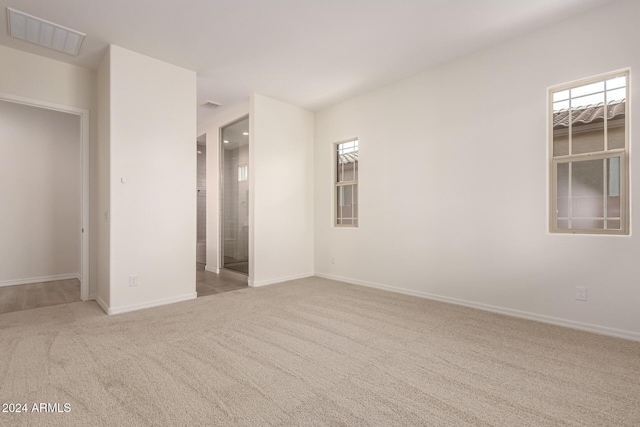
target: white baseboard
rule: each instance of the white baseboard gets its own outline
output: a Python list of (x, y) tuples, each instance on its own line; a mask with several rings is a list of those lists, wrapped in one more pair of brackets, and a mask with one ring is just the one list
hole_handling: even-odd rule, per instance
[(97, 297), (96, 295), (95, 300), (98, 304), (104, 311), (107, 314), (109, 314), (109, 308), (107, 304), (98, 296)]
[(62, 280), (76, 279), (80, 280), (80, 273), (70, 273), (72, 274), (67, 274), (37, 277), (29, 278), (14, 280), (0, 281), (0, 287), (20, 285), (26, 284), (46, 282)]
[(220, 274), (220, 272), (219, 268), (211, 268), (206, 265), (205, 266), (205, 271), (208, 271), (216, 274)]
[(307, 273), (296, 275), (267, 280), (259, 281), (254, 281), (250, 279), (248, 282), (249, 287), (258, 287), (263, 286), (294, 280), (310, 277), (312, 277), (316, 274), (312, 273)]
[(135, 304), (117, 307), (107, 307), (105, 303), (97, 299), (98, 303), (109, 315), (120, 314), (138, 310), (160, 306), (180, 302), (198, 298), (197, 297), (197, 292), (166, 298)]
[(316, 273), (315, 276), (362, 286), (384, 290), (442, 302), (454, 304), (519, 318), (541, 322), (594, 333), (619, 338), (640, 342), (640, 333), (601, 326), (527, 312), (495, 306), (454, 298), (447, 297), (438, 295), (380, 284), (321, 273)]

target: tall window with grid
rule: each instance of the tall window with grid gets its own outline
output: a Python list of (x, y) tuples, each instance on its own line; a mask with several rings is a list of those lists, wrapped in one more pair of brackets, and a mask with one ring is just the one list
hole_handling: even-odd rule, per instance
[(550, 89), (551, 116), (550, 121), (550, 169), (551, 175), (550, 232), (602, 234), (629, 234), (628, 167), (628, 108), (628, 71), (622, 71)]
[(335, 225), (341, 227), (358, 227), (358, 183), (359, 173), (358, 150), (358, 139), (348, 141), (335, 144), (335, 163), (336, 167), (335, 180)]

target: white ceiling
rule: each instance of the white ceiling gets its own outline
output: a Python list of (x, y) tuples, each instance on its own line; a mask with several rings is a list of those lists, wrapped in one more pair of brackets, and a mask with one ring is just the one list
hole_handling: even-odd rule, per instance
[(87, 34), (79, 56), (73, 57), (7, 37), (6, 19), (0, 19), (0, 44), (74, 64), (96, 69), (109, 43), (196, 71), (198, 75), (198, 103), (211, 100), (224, 105), (216, 111), (198, 106), (198, 122), (205, 121), (228, 106), (246, 101), (251, 93), (256, 92), (311, 110), (317, 110), (374, 88), (406, 77), (443, 62), (501, 42), (607, 3), (614, 0), (0, 0), (3, 15), (7, 6)]

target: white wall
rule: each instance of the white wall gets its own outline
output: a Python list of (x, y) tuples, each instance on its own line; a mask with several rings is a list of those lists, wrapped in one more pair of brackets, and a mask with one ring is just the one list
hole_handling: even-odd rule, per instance
[[(110, 47), (109, 68), (110, 115), (109, 120), (110, 164), (110, 298), (108, 312), (116, 313), (188, 299), (195, 298), (196, 224), (196, 73), (113, 45)], [(138, 287), (129, 287), (129, 276), (138, 276)]]
[(90, 109), (94, 107), (95, 98), (94, 94), (95, 72), (90, 70), (6, 47), (0, 45), (0, 92), (4, 92), (31, 98), (69, 106)]
[(0, 237), (0, 286), (76, 277), (80, 276), (81, 184), (80, 156), (81, 148), (79, 116), (0, 100)]
[(220, 266), (220, 255), (219, 251), (220, 243), (220, 225), (219, 221), (220, 213), (220, 181), (219, 177), (220, 171), (219, 163), (220, 145), (220, 128), (237, 120), (249, 114), (249, 102), (236, 105), (235, 106), (225, 107), (225, 110), (220, 112), (210, 121), (199, 126), (197, 134), (199, 135), (206, 134), (207, 155), (207, 219), (206, 270), (211, 272), (218, 273)]
[(95, 91), (96, 73), (87, 69), (16, 50), (0, 45), (0, 92), (66, 106), (90, 110), (89, 148), (90, 188), (90, 230), (89, 234), (90, 246), (89, 291), (91, 297), (95, 296), (96, 291), (97, 257), (97, 237), (90, 231), (96, 228), (98, 221), (97, 208), (97, 140), (95, 123), (96, 97)]
[[(316, 113), (315, 152), (315, 269), (318, 274), (363, 284), (381, 287), (640, 340), (640, 285), (640, 265), (636, 260), (640, 243), (639, 236), (552, 235), (548, 233), (547, 87), (631, 66), (632, 126), (639, 121), (637, 73), (640, 63), (636, 45), (640, 37), (640, 1), (619, 2), (499, 46), (444, 65), (414, 77)], [(333, 206), (332, 143), (356, 136), (360, 141), (360, 226), (357, 230), (332, 228)], [(640, 158), (631, 155), (632, 227), (640, 220), (635, 190), (640, 184)], [(575, 285), (588, 287), (588, 302), (574, 300)]]
[(313, 251), (314, 212), (313, 207), (313, 158), (314, 114), (310, 112), (255, 93), (250, 101), (250, 167), (249, 171), (250, 189), (250, 236), (249, 240), (250, 262), (250, 285), (258, 286), (295, 278), (313, 275), (314, 270)]

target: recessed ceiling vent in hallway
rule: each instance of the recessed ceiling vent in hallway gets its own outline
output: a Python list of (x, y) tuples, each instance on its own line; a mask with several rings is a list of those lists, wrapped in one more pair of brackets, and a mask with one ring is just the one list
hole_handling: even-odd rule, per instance
[(200, 105), (208, 108), (215, 109), (221, 107), (221, 104), (208, 100), (205, 101), (205, 102)]
[(86, 34), (58, 25), (7, 7), (8, 25), (8, 31), (10, 36), (74, 56), (78, 55), (81, 46)]

